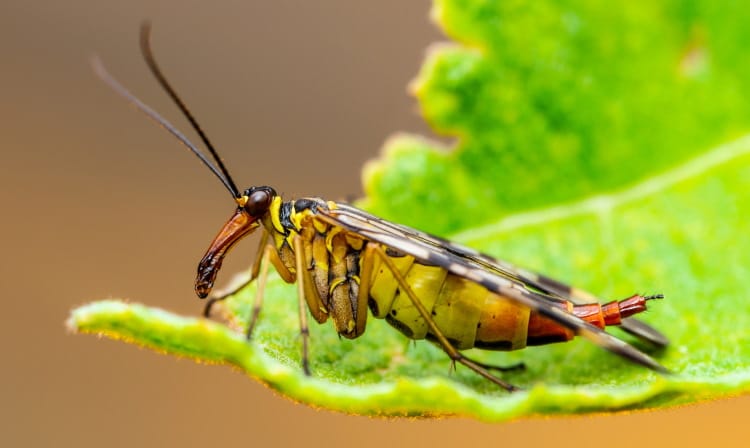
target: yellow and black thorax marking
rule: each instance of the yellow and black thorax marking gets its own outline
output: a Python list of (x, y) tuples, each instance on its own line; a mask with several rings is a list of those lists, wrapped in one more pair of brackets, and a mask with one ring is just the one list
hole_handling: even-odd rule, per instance
[(294, 238), (300, 236), (304, 253), (304, 262), (307, 272), (302, 275), (305, 298), (315, 319), (319, 322), (323, 322), (329, 317), (333, 320), (337, 333), (348, 338), (356, 338), (364, 332), (366, 313), (366, 309), (360, 309), (360, 287), (361, 256), (365, 241), (360, 237), (339, 227), (332, 226), (319, 217), (315, 212), (319, 208), (326, 209), (336, 207), (334, 203), (315, 198), (284, 202), (277, 196), (273, 201), (267, 215), (262, 222), (265, 229), (272, 237), (274, 246), (284, 266), (292, 273), (296, 273), (296, 256), (294, 248)]

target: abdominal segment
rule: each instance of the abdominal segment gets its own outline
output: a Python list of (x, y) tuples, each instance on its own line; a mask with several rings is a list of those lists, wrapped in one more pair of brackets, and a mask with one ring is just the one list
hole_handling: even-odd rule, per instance
[[(451, 344), (459, 350), (475, 347), (494, 350), (515, 350), (526, 346), (528, 324), (531, 314), (528, 308), (517, 305), (508, 299), (488, 291), (480, 285), (449, 273), (438, 266), (426, 265), (412, 257), (392, 252), (388, 254), (420, 301), (429, 312), (437, 327)], [(435, 339), (435, 335), (408, 296), (399, 286), (395, 278), (386, 265), (382, 263), (374, 270), (370, 292), (369, 305), (374, 317), (383, 318), (408, 337), (414, 339)]]
[[(389, 251), (388, 255), (394, 263), (439, 330), (456, 349), (463, 350), (475, 347), (488, 350), (516, 350), (531, 345), (538, 345), (571, 340), (576, 336), (573, 331), (503, 296), (491, 292), (478, 284), (449, 273), (440, 267), (428, 265), (410, 256)], [(406, 292), (402, 291), (395, 277), (384, 263), (379, 263), (373, 273), (369, 294), (369, 308), (376, 318), (385, 318), (387, 322), (411, 339), (436, 339), (427, 322), (419, 312)], [(604, 305), (596, 303), (577, 305), (564, 299), (550, 298), (551, 303), (600, 328), (619, 324), (623, 318), (644, 310), (646, 298), (637, 295), (621, 301), (614, 301)]]

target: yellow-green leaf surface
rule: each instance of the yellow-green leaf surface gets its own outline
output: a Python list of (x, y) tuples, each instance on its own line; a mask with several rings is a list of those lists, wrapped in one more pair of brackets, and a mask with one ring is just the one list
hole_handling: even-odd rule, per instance
[(748, 391), (750, 381), (750, 302), (746, 286), (750, 273), (750, 240), (745, 234), (750, 201), (750, 137), (743, 137), (750, 129), (750, 62), (743, 53), (750, 36), (750, 15), (731, 2), (640, 2), (612, 5), (587, 1), (539, 2), (436, 0), (433, 12), (441, 26), (459, 43), (435, 48), (414, 85), (425, 115), (438, 132), (458, 137), (456, 148), (447, 150), (419, 137), (401, 136), (389, 141), (383, 158), (367, 167), (365, 207), (385, 217), (441, 234), (494, 255), (549, 274), (599, 294), (607, 300), (638, 292), (666, 294), (643, 318), (666, 333), (673, 343), (656, 357), (675, 374), (666, 378), (624, 361), (585, 341), (530, 348), (512, 353), (466, 352), (472, 357), (497, 364), (526, 363), (526, 371), (503, 374), (505, 379), (525, 389), (509, 395), (461, 366), (453, 372), (445, 354), (425, 341), (412, 343), (382, 321), (370, 318), (365, 335), (354, 341), (339, 339), (330, 325), (313, 326), (311, 336), (311, 378), (301, 374), (296, 289), (272, 277), (266, 292), (265, 306), (252, 343), (246, 343), (241, 333), (255, 291), (252, 286), (226, 301), (223, 308), (231, 326), (138, 305), (106, 300), (73, 311), (68, 326), (82, 332), (101, 333), (195, 360), (232, 364), (295, 400), (339, 411), (383, 415), (468, 415), (493, 421), (534, 414), (570, 413), (654, 407), (691, 402)]

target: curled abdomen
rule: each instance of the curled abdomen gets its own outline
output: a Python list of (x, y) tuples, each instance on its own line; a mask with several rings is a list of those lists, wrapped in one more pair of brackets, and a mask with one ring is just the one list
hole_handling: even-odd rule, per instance
[[(567, 301), (562, 301), (557, 305), (593, 325), (602, 329), (608, 326), (619, 325), (622, 319), (647, 310), (646, 301), (656, 298), (661, 298), (661, 296), (648, 296), (634, 295), (623, 300), (610, 302), (605, 304), (594, 303), (577, 305)], [(532, 312), (528, 328), (527, 345), (540, 345), (557, 342), (564, 342), (574, 338), (576, 333), (552, 320)]]

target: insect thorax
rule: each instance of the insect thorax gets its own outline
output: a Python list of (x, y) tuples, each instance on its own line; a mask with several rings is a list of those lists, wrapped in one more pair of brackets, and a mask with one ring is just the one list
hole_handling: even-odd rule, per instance
[(305, 270), (301, 276), (304, 281), (305, 297), (312, 315), (320, 323), (331, 317), (338, 333), (347, 338), (355, 338), (363, 333), (366, 314), (362, 315), (358, 305), (360, 264), (360, 257), (364, 244), (364, 239), (339, 227), (329, 225), (324, 219), (317, 215), (317, 210), (335, 208), (335, 204), (316, 198), (308, 198), (286, 201), (276, 198), (263, 221), (264, 227), (273, 239), (274, 245), (284, 265), (291, 273), (296, 273), (295, 238), (299, 238), (300, 244), (304, 252), (303, 263)]

